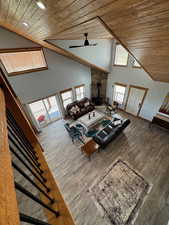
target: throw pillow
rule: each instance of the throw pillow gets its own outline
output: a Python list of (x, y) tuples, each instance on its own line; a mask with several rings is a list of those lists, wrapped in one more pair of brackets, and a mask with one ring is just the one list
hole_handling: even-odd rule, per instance
[(118, 120), (114, 122), (115, 127), (116, 126), (121, 124), (123, 122), (120, 120)]
[(85, 108), (86, 107), (90, 105), (89, 101), (88, 101), (84, 103)]
[(79, 112), (80, 110), (80, 109), (76, 104), (75, 109), (76, 107), (76, 112)]
[(75, 106), (73, 106), (70, 111), (75, 114), (76, 114), (77, 110)]

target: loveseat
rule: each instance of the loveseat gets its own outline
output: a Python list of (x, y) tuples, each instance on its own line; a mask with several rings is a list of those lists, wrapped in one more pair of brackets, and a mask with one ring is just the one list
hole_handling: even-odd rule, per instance
[(78, 101), (74, 101), (74, 102), (67, 105), (66, 109), (67, 115), (71, 117), (71, 118), (75, 120), (87, 113), (93, 111), (95, 108), (92, 102), (86, 97)]
[(101, 148), (105, 148), (105, 146), (117, 137), (130, 123), (130, 120), (128, 119), (121, 119), (115, 118), (114, 121), (112, 121), (101, 130), (97, 132), (95, 136), (94, 135), (93, 140), (101, 146)]

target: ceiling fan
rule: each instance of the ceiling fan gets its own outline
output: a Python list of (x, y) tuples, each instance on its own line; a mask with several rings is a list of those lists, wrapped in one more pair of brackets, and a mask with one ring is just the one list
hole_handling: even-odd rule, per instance
[(88, 37), (88, 33), (84, 33), (85, 39), (84, 44), (82, 45), (69, 46), (69, 48), (76, 48), (83, 47), (92, 46), (96, 46), (97, 44), (98, 43), (90, 44), (87, 38)]

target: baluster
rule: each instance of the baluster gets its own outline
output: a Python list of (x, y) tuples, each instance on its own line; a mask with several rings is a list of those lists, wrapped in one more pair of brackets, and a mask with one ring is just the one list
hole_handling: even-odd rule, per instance
[(22, 213), (20, 213), (20, 219), (22, 222), (26, 222), (31, 224), (42, 225), (52, 225), (48, 223), (47, 223), (32, 217), (24, 214)]
[(15, 181), (15, 185), (16, 189), (23, 193), (36, 202), (41, 205), (45, 208), (49, 210), (50, 211), (55, 214), (56, 218), (57, 217), (59, 216), (59, 212), (54, 210), (43, 202), (38, 198), (34, 195), (19, 184), (16, 182)]
[(21, 169), (13, 162), (12, 163), (13, 167), (25, 178), (35, 187), (49, 199), (52, 205), (54, 203), (54, 199), (53, 199), (47, 194), (46, 193), (46, 192), (37, 185), (25, 172)]
[(17, 157), (19, 161), (27, 168), (38, 181), (46, 188), (47, 192), (51, 191), (50, 190), (46, 185), (46, 184), (43, 183), (47, 181), (41, 174), (41, 178), (39, 178), (36, 174), (27, 164), (13, 149), (10, 145), (10, 150), (16, 157), (16, 159)]
[(42, 175), (43, 171), (39, 168), (34, 165), (31, 161), (22, 150), (10, 136), (9, 137), (10, 142), (15, 146), (15, 147), (24, 157), (28, 162), (34, 169), (39, 175)]
[(26, 138), (22, 135), (21, 134), (19, 131), (19, 128), (15, 125), (13, 123), (9, 118), (8, 120), (8, 127), (10, 125), (13, 130), (14, 132), (15, 130), (15, 132), (19, 139), (20, 138), (21, 139), (22, 137), (22, 142), (25, 147), (26, 148), (27, 148), (32, 156), (33, 158), (34, 156), (35, 160), (38, 160), (38, 156), (37, 158), (36, 153), (34, 150), (30, 149), (30, 147), (26, 144), (25, 139)]
[(25, 151), (25, 152), (27, 155), (28, 156), (29, 156), (34, 163), (39, 167), (40, 167), (40, 163), (38, 163), (38, 162), (30, 153), (23, 144), (18, 137), (13, 131), (10, 127), (9, 125), (8, 128), (8, 129), (11, 134), (11, 135), (19, 144)]
[(36, 153), (33, 148), (32, 146), (26, 137), (22, 130), (17, 123), (14, 118), (10, 111), (7, 109), (7, 120), (8, 118), (10, 122), (11, 120), (11, 123), (16, 130), (17, 130), (18, 134), (18, 136), (21, 136), (23, 138), (24, 142), (33, 153), (36, 154)]

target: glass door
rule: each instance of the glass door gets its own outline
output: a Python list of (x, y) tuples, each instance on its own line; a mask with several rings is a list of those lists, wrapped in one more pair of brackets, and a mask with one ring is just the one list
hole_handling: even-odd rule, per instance
[(56, 97), (54, 96), (47, 98), (43, 100), (47, 110), (50, 121), (53, 121), (59, 119), (61, 117), (58, 106), (56, 99)]
[(32, 113), (40, 127), (43, 127), (49, 123), (58, 119), (61, 117), (56, 99), (56, 97), (55, 96), (51, 96), (53, 97), (46, 98), (35, 102), (30, 104), (29, 105)]
[(43, 102), (43, 100), (38, 100), (40, 101), (37, 101), (33, 103), (29, 104), (31, 110), (33, 115), (35, 118), (40, 127), (42, 127), (46, 125), (47, 123), (48, 125), (49, 119), (49, 115), (48, 117), (47, 111)]

